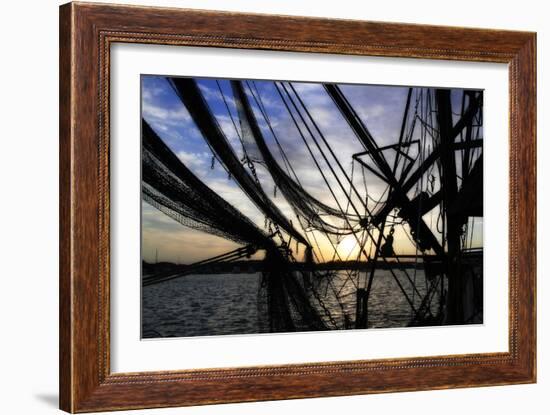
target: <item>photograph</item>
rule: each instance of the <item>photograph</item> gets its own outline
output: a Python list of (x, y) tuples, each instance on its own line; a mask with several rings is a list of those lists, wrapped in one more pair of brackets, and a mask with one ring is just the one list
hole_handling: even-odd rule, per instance
[(142, 339), (178, 337), (483, 324), (483, 90), (415, 86), (321, 83), (275, 80), (195, 78), (152, 74), (141, 76), (141, 320)]
[(550, 197), (545, 197), (550, 155), (549, 81), (550, 67), (550, 29), (546, 2), (472, 2), (448, 9), (436, 0), (372, 2), (165, 0), (32, 1), (3, 3), (2, 130), (3, 223), (2, 372), (4, 379), (0, 413), (11, 415), (107, 414), (180, 415), (322, 415), (378, 413), (415, 415), (550, 414), (550, 332), (550, 302), (543, 301), (550, 285), (543, 275), (550, 264)]

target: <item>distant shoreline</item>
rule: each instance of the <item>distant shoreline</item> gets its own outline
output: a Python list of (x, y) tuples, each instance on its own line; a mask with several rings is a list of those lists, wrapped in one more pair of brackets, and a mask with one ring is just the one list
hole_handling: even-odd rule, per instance
[[(203, 274), (254, 273), (266, 271), (264, 260), (243, 260), (245, 261), (223, 262), (203, 266), (193, 270), (193, 274)], [(332, 261), (323, 263), (315, 263), (313, 267), (309, 264), (302, 262), (295, 262), (290, 264), (292, 270), (301, 271), (315, 270), (319, 271), (342, 270), (355, 270), (366, 271), (370, 270), (372, 266), (372, 262), (362, 261)], [(393, 268), (393, 265), (403, 268), (407, 268), (424, 267), (424, 260), (423, 256), (407, 255), (401, 255), (397, 257), (387, 257), (386, 261), (382, 259), (378, 259), (376, 265), (376, 269), (388, 269)], [(161, 262), (154, 264), (142, 260), (142, 270), (143, 274), (155, 274), (169, 272), (175, 273), (188, 271), (191, 266), (186, 264), (176, 264), (169, 262)], [(477, 261), (481, 259), (484, 251), (480, 250), (464, 254), (465, 259), (471, 261)], [(433, 264), (442, 264), (434, 255), (425, 257)]]

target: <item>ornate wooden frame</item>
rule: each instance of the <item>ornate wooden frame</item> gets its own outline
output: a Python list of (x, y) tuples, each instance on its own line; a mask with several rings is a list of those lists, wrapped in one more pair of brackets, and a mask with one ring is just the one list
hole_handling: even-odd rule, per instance
[[(536, 33), (279, 16), (81, 3), (70, 3), (60, 7), (60, 408), (70, 412), (79, 412), (342, 395), (535, 382), (536, 376), (536, 98)], [(298, 364), (278, 366), (137, 373), (110, 373), (109, 341), (109, 67), (110, 45), (115, 42), (203, 46), (381, 56), (509, 63), (510, 107), (510, 235), (509, 352), (397, 359)]]

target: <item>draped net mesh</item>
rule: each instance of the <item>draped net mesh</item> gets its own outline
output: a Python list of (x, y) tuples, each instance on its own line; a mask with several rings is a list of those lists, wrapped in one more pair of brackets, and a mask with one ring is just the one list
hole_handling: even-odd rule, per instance
[(215, 235), (243, 244), (248, 244), (266, 251), (266, 271), (262, 272), (258, 302), (260, 313), (260, 325), (269, 331), (322, 330), (326, 328), (307, 294), (305, 288), (298, 280), (296, 272), (290, 270), (288, 259), (282, 254), (271, 238), (267, 235), (252, 222), (200, 181), (190, 170), (185, 167), (144, 120), (142, 126), (142, 194), (145, 201), (185, 226)]

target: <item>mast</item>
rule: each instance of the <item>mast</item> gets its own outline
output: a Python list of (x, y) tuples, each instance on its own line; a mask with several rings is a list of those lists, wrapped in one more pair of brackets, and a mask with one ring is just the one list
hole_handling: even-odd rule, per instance
[(460, 267), (460, 246), (461, 224), (458, 217), (450, 212), (450, 207), (455, 203), (458, 190), (457, 186), (455, 152), (453, 148), (454, 138), (452, 134), (452, 112), (450, 90), (436, 89), (435, 94), (437, 109), (437, 119), (439, 126), (441, 174), (441, 185), (443, 197), (443, 210), (446, 216), (446, 230), (447, 254), (445, 264), (448, 282), (447, 321), (452, 324), (461, 324), (463, 319), (462, 289)]

